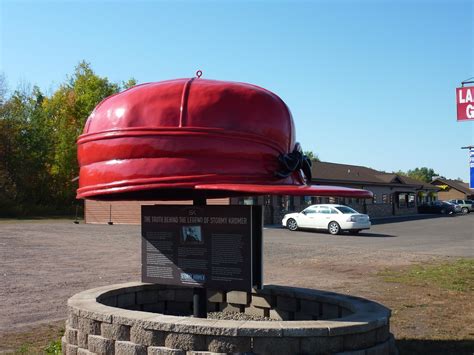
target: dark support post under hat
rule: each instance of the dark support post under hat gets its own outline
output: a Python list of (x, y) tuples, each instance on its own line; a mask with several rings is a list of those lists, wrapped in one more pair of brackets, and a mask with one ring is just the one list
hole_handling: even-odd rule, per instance
[[(199, 288), (195, 287), (193, 290), (193, 316), (197, 318), (207, 318), (207, 288)], [(200, 194), (201, 195), (195, 195), (193, 199), (193, 205), (206, 205), (206, 200), (205, 196)]]

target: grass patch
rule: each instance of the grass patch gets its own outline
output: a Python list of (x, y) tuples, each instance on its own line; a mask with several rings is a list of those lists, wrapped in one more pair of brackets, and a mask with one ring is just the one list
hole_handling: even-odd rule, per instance
[(22, 344), (15, 352), (15, 354), (34, 354), (57, 355), (62, 355), (62, 348), (61, 339), (57, 339), (59, 340), (54, 340), (49, 342), (47, 346), (43, 347), (37, 345), (35, 346), (29, 343)]
[(438, 287), (447, 290), (465, 292), (474, 291), (474, 259), (459, 259), (453, 262), (445, 262), (440, 264), (420, 265), (415, 265), (403, 270), (395, 270), (389, 269), (379, 272), (384, 281), (410, 285)]
[(19, 354), (26, 354), (30, 353), (30, 344), (25, 344), (21, 345), (17, 350), (16, 353)]
[(44, 350), (46, 354), (51, 355), (60, 355), (62, 352), (62, 346), (60, 338), (59, 340), (53, 341), (52, 340)]
[(31, 355), (35, 354), (50, 355), (61, 355), (61, 338), (64, 334), (64, 320), (62, 320), (30, 327), (20, 332), (4, 333), (0, 332), (0, 354), (24, 354)]

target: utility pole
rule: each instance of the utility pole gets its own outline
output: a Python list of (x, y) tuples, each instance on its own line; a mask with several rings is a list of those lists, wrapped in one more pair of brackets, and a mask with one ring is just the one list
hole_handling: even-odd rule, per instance
[(469, 158), (470, 176), (469, 187), (470, 189), (474, 189), (474, 146), (472, 145), (468, 145), (470, 146), (461, 147), (461, 149), (468, 149), (469, 151)]

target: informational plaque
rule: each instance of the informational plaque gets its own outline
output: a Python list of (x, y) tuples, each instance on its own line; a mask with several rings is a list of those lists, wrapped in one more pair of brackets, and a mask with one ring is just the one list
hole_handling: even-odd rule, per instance
[(153, 206), (142, 206), (142, 281), (144, 282), (195, 287), (202, 287), (220, 289), (249, 290), (253, 287), (261, 287), (262, 280), (262, 206), (185, 206), (155, 205)]

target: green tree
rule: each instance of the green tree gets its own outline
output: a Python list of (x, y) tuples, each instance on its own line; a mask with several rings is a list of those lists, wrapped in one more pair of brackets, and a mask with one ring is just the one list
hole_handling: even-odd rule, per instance
[(10, 98), (4, 101), (0, 108), (0, 156), (3, 187), (2, 191), (7, 199), (13, 199), (19, 204), (27, 203), (40, 204), (48, 201), (51, 186), (47, 167), (51, 164), (51, 142), (45, 122), (45, 118), (42, 108), (44, 96), (38, 87), (29, 88), (25, 87), (14, 92)]
[(4, 103), (6, 99), (7, 91), (8, 93), (8, 88), (6, 78), (4, 74), (2, 73), (0, 73), (0, 105), (1, 107)]
[(137, 85), (137, 81), (133, 78), (131, 78), (127, 81), (123, 81), (121, 87), (122, 85), (123, 90), (128, 89), (136, 85)]
[(438, 174), (431, 168), (424, 167), (418, 168), (417, 166), (417, 168), (410, 170), (409, 169), (407, 172), (399, 171), (396, 174), (403, 175), (425, 182), (431, 182), (434, 176), (438, 176)]
[(311, 151), (304, 151), (303, 154), (307, 156), (311, 161), (320, 161), (320, 160), (319, 156)]
[(89, 63), (82, 61), (77, 66), (72, 77), (65, 83), (49, 98), (45, 100), (44, 110), (50, 121), (54, 134), (54, 162), (51, 168), (51, 173), (56, 183), (56, 199), (64, 203), (73, 203), (75, 194), (75, 184), (71, 180), (78, 175), (76, 140), (81, 133), (88, 117), (99, 102), (120, 90), (120, 86), (111, 82), (105, 77), (101, 77), (94, 73)]
[(7, 99), (6, 95), (8, 90), (7, 87), (7, 83), (3, 72), (0, 76), (0, 206), (5, 204), (14, 200), (16, 191), (15, 185), (11, 177), (9, 170), (9, 157), (11, 157), (11, 153), (12, 139), (14, 130), (10, 119), (9, 108), (6, 104)]

